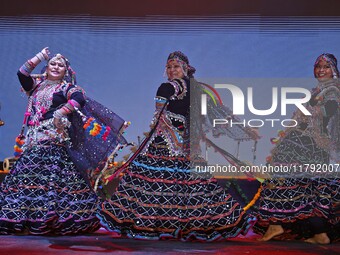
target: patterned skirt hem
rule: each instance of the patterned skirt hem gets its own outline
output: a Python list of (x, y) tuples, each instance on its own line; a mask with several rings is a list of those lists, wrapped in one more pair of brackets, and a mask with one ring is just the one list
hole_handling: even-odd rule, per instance
[(227, 226), (221, 230), (215, 230), (210, 228), (209, 230), (197, 230), (191, 229), (185, 231), (179, 228), (175, 229), (167, 229), (152, 231), (140, 230), (137, 226), (129, 224), (122, 224), (118, 223), (109, 215), (103, 211), (96, 216), (100, 219), (101, 225), (106, 229), (111, 232), (113, 232), (125, 237), (138, 240), (177, 240), (185, 242), (190, 241), (210, 242), (227, 240), (233, 238), (235, 238), (240, 235), (246, 235), (248, 231), (252, 228), (256, 221), (256, 218), (250, 216), (245, 219), (241, 219), (236, 226)]
[(58, 217), (54, 215), (49, 218), (42, 221), (34, 220), (27, 220), (15, 221), (7, 219), (0, 219), (0, 234), (4, 235), (19, 234), (44, 235), (68, 235), (77, 234), (92, 233), (96, 231), (100, 228), (99, 220), (95, 217), (89, 218), (82, 220), (75, 220), (71, 218), (64, 221), (57, 221)]

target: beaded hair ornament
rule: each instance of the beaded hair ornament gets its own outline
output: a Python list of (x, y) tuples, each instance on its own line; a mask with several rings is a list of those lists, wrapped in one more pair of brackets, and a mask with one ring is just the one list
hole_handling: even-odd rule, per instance
[[(185, 76), (191, 78), (195, 77), (193, 75), (196, 71), (196, 69), (189, 64), (189, 62), (188, 58), (185, 54), (180, 51), (176, 51), (171, 53), (170, 53), (167, 60), (167, 64), (172, 60), (176, 60), (180, 65)], [(166, 71), (165, 69), (165, 73), (166, 75)]]

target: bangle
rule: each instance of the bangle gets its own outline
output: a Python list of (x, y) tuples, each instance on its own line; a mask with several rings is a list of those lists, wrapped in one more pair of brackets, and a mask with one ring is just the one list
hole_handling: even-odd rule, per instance
[(27, 61), (27, 62), (30, 66), (32, 70), (36, 67), (36, 64), (34, 63), (30, 60)]
[(45, 58), (42, 52), (40, 52), (36, 54), (36, 57), (42, 62), (44, 59), (45, 61)]
[(42, 52), (41, 53), (46, 61), (47, 59), (48, 61), (49, 57), (48, 54), (46, 54)]
[(72, 99), (70, 99), (69, 101), (68, 99), (68, 104), (69, 104), (74, 108), (80, 108), (80, 104), (76, 101)]
[(64, 107), (68, 109), (70, 112), (74, 111), (74, 107), (68, 103), (66, 103), (63, 107), (64, 109)]
[(61, 112), (61, 110), (57, 110), (53, 113), (53, 117), (59, 119), (64, 117), (64, 116)]
[(72, 112), (71, 109), (70, 110), (67, 106), (63, 106), (61, 109), (64, 111), (66, 115)]

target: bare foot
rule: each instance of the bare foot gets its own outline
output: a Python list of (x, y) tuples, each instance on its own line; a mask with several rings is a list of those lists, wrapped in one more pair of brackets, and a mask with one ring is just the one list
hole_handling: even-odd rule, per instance
[(268, 241), (277, 236), (282, 234), (284, 231), (281, 225), (269, 225), (269, 226), (266, 232), (263, 236), (262, 238), (258, 239), (258, 241)]
[(305, 242), (306, 242), (314, 244), (329, 244), (330, 242), (330, 240), (326, 233), (319, 233), (321, 234), (316, 234), (311, 238), (305, 240)]
[(317, 244), (316, 239), (315, 241), (314, 237), (310, 238), (309, 238), (304, 241), (304, 242), (313, 244)]

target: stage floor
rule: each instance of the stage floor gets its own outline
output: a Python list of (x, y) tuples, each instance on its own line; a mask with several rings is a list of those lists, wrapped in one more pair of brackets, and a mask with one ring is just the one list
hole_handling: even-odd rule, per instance
[(301, 255), (319, 255), (323, 254), (332, 255), (340, 254), (340, 243), (325, 245), (317, 245), (294, 241), (272, 241), (263, 243), (256, 241), (257, 235), (250, 233), (245, 238), (239, 238), (228, 241), (208, 243), (171, 241), (149, 241), (133, 240), (125, 238), (114, 238), (105, 229), (101, 229), (95, 233), (90, 235), (68, 236), (0, 236), (0, 255), (46, 255), (57, 254), (80, 255), (89, 255), (109, 253), (112, 254), (205, 254), (215, 254), (242, 255), (247, 254), (270, 255), (284, 255), (288, 254)]

